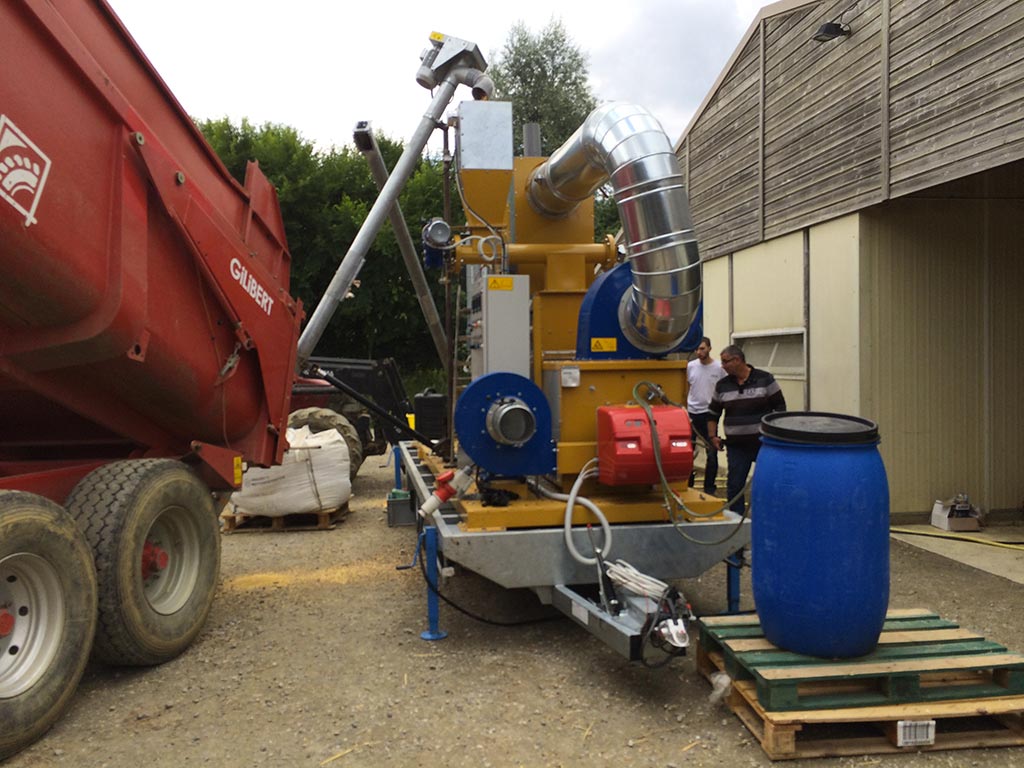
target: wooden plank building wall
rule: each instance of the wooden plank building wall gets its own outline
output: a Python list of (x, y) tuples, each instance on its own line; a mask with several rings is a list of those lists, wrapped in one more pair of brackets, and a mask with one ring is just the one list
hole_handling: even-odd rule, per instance
[[(696, 232), (704, 258), (712, 258), (894, 198), (1024, 158), (1024, 122), (1018, 118), (1024, 106), (1024, 3), (1017, 0), (785, 0), (764, 9), (677, 146), (689, 187)], [(852, 29), (851, 37), (819, 44), (811, 39), (820, 24), (837, 18)]]
[(765, 48), (764, 111), (764, 172), (765, 238), (770, 238), (799, 228), (807, 222), (825, 220), (880, 199), (880, 83), (878, 61), (880, 10), (878, 0), (862, 0), (850, 6), (848, 0), (821, 5), (825, 20), (840, 16), (857, 32), (847, 40), (824, 45), (809, 38), (823, 21), (812, 8), (768, 21), (763, 25)]
[(891, 196), (896, 196), (988, 169), (1024, 157), (1024, 125), (1019, 118), (1024, 107), (1024, 4), (1016, 0), (961, 0), (957, 2), (936, 2), (932, 0), (906, 0), (892, 3), (890, 40), (889, 89)]
[(683, 150), (689, 156), (680, 156), (686, 175), (691, 208), (705, 211), (698, 233), (702, 252), (716, 252), (735, 243), (757, 243), (761, 236), (760, 161), (760, 41), (752, 37), (736, 60), (728, 79), (714, 94), (699, 122), (691, 131), (692, 139), (684, 143)]

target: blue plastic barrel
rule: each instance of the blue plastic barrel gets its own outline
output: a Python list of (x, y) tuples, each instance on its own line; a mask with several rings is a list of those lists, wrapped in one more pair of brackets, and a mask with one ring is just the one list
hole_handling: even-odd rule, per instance
[(889, 593), (889, 502), (887, 476), (878, 450), (879, 437), (876, 423), (858, 417), (816, 412), (783, 412), (766, 415), (761, 424), (761, 445), (752, 482), (752, 573), (754, 600), (766, 639), (783, 649), (819, 657), (840, 658), (865, 655), (875, 648), (886, 616)]

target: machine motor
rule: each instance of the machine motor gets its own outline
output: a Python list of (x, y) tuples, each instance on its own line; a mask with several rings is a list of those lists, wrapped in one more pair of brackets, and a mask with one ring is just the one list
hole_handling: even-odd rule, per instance
[(687, 479), (693, 467), (692, 430), (686, 410), (673, 406), (660, 405), (649, 408), (655, 422), (653, 431), (646, 410), (637, 406), (602, 406), (597, 409), (599, 465), (600, 469), (599, 482), (605, 485), (657, 484), (660, 479), (654, 452), (654, 432), (656, 431), (662, 468), (666, 479), (670, 482)]

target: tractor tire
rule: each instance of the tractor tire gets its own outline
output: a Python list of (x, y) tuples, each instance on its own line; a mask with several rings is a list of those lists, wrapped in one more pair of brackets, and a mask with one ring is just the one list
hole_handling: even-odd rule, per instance
[(220, 567), (220, 533), (211, 493), (203, 481), (181, 462), (165, 459), (117, 461), (92, 471), (74, 488), (67, 501), (68, 510), (77, 521), (93, 549), (98, 581), (98, 620), (93, 658), (112, 665), (149, 666), (163, 663), (182, 653), (193, 642), (205, 623), (212, 604)]
[(97, 584), (92, 555), (84, 536), (67, 513), (51, 501), (30, 493), (10, 491), (0, 492), (0, 762), (40, 738), (59, 718), (69, 703), (88, 662), (96, 624)]
[(354, 480), (363, 461), (364, 456), (363, 446), (357, 430), (346, 417), (335, 411), (325, 408), (311, 407), (298, 410), (290, 414), (287, 427), (295, 429), (308, 426), (311, 432), (316, 433), (332, 429), (337, 430), (343, 437), (349, 450), (350, 470), (350, 480)]

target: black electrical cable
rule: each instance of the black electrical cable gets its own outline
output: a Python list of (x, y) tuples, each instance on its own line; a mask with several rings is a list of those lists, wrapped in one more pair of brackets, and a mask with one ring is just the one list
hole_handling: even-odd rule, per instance
[(435, 585), (431, 583), (427, 575), (425, 561), (426, 557), (425, 542), (421, 539), (419, 544), (420, 558), (420, 569), (428, 589), (448, 605), (471, 619), (490, 625), (504, 627), (516, 627), (542, 623), (563, 619), (561, 615), (542, 617), (512, 622), (506, 622), (487, 618), (474, 613), (456, 603), (440, 592)]

